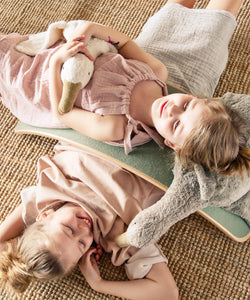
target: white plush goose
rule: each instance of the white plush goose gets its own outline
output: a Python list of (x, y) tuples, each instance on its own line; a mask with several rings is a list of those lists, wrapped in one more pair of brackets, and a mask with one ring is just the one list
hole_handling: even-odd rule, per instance
[[(78, 93), (80, 89), (86, 86), (91, 78), (94, 70), (94, 62), (84, 55), (79, 53), (66, 61), (63, 65), (61, 73), (61, 77), (63, 84), (63, 88), (62, 97), (58, 108), (61, 113), (67, 113), (72, 109)], [(29, 39), (17, 45), (17, 50), (32, 56), (36, 55), (40, 51), (48, 48), (60, 39), (65, 38), (66, 41), (69, 40), (75, 30), (87, 21), (77, 20), (67, 22), (61, 21), (50, 24), (47, 31), (36, 34), (30, 35)], [(94, 59), (103, 53), (110, 52), (116, 53), (117, 49), (110, 43), (97, 38), (91, 38), (87, 46), (90, 53)]]

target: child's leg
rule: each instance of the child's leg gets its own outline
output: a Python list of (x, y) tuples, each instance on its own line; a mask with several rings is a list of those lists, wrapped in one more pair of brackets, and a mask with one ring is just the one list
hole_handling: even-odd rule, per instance
[(210, 0), (210, 1), (206, 8), (208, 9), (212, 9), (225, 10), (231, 12), (232, 14), (236, 16), (241, 5), (243, 1), (244, 0)]
[(194, 4), (196, 0), (168, 0), (168, 3), (176, 3), (181, 4), (181, 5), (186, 7), (189, 8), (193, 8)]

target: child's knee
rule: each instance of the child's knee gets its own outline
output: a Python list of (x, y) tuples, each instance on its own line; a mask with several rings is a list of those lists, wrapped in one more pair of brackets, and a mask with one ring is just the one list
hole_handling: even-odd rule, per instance
[(231, 13), (235, 16), (237, 15), (241, 5), (243, 1), (244, 0), (219, 0), (221, 1), (215, 0), (210, 0), (209, 4), (207, 5), (207, 9), (223, 10), (227, 11)]
[(181, 4), (181, 5), (186, 7), (189, 8), (193, 8), (194, 5), (196, 0), (168, 0), (168, 3), (174, 3)]

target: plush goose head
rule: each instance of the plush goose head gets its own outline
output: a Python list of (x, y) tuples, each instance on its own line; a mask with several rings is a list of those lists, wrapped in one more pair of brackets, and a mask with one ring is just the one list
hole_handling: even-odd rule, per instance
[(89, 60), (84, 54), (79, 54), (67, 60), (63, 65), (61, 73), (61, 77), (63, 84), (62, 98), (59, 104), (59, 108), (60, 113), (65, 113), (69, 112), (72, 108), (75, 102), (77, 96), (80, 89), (86, 86), (91, 78), (94, 70), (94, 65), (93, 61)]

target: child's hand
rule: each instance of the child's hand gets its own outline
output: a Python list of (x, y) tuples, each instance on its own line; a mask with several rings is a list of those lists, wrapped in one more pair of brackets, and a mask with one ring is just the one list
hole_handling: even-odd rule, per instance
[(102, 281), (98, 267), (100, 257), (102, 253), (102, 251), (99, 245), (95, 248), (90, 248), (87, 252), (82, 258), (79, 263), (79, 267), (83, 275), (91, 287), (96, 290), (98, 282)]
[(59, 51), (56, 51), (52, 58), (52, 60), (58, 63), (62, 64), (68, 59), (71, 57), (75, 56), (78, 53), (82, 53), (86, 55), (89, 59), (93, 61), (94, 59), (91, 55), (87, 48), (85, 47), (84, 38), (85, 37), (78, 37), (77, 39), (70, 41), (66, 43), (57, 50)]
[(77, 26), (69, 39), (72, 41), (80, 39), (78, 38), (80, 37), (84, 37), (85, 43), (87, 45), (93, 35), (93, 33), (94, 23), (90, 22), (84, 22), (84, 24), (81, 24)]
[(88, 38), (84, 35), (80, 36), (78, 36), (72, 40), (68, 42), (76, 42), (83, 43), (83, 50), (79, 51), (82, 53), (86, 55), (90, 60), (94, 61), (94, 59), (91, 55), (87, 48), (87, 45), (89, 41), (89, 38)]

